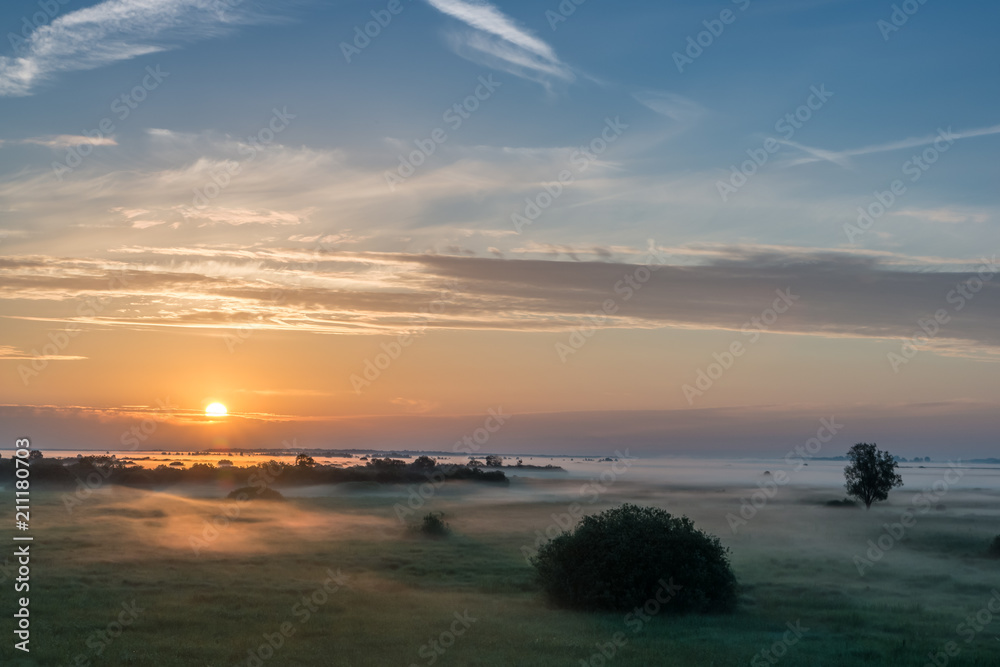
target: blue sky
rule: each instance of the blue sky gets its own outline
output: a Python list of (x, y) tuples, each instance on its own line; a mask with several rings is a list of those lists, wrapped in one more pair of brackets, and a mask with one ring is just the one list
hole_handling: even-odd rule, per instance
[[(0, 248), (10, 283), (1, 305), (7, 322), (0, 358), (8, 385), (0, 399), (10, 406), (67, 405), (113, 409), (134, 402), (111, 392), (96, 405), (56, 384), (60, 369), (27, 386), (17, 372), (50, 331), (72, 322), (97, 330), (95, 349), (51, 356), (52, 368), (116, 368), (130, 361), (108, 351), (153, 332), (174, 331), (173, 350), (195, 330), (218, 340), (247, 313), (274, 336), (298, 336), (304, 350), (329, 333), (362, 358), (384, 336), (412, 326), (418, 307), (457, 275), (467, 284), (454, 313), (432, 319), (432, 335), (456, 336), (472, 349), (483, 349), (485, 331), (502, 332), (501, 346), (526, 374), (507, 377), (507, 390), (533, 381), (524, 339), (543, 334), (548, 351), (601, 301), (608, 268), (637, 266), (652, 252), (679, 272), (637, 310), (601, 324), (615, 331), (589, 347), (588, 383), (641, 371), (631, 346), (665, 357), (671, 379), (635, 399), (610, 401), (615, 409), (687, 408), (681, 388), (787, 282), (810, 286), (825, 299), (776, 323), (784, 351), (810, 347), (837, 389), (811, 403), (852, 403), (852, 377), (867, 377), (872, 399), (897, 408), (921, 401), (982, 401), (996, 367), (995, 283), (942, 334), (931, 336), (909, 382), (886, 373), (885, 356), (945, 301), (950, 289), (999, 250), (995, 153), (1000, 141), (996, 25), (1000, 7), (975, 2), (875, 3), (846, 0), (697, 2), (492, 2), (465, 0), (346, 2), (199, 0), (5, 2), (0, 25), (24, 38), (0, 42)], [(467, 401), (390, 378), (370, 401), (338, 404), (336, 414), (379, 414), (417, 405), (439, 414), (478, 412)], [(581, 379), (565, 376), (549, 397), (525, 401), (524, 411), (604, 408), (601, 394), (553, 402), (561, 387), (574, 397)], [(112, 290), (113, 306), (83, 319), (73, 304), (101, 291), (102, 272), (132, 271), (141, 278)], [(756, 386), (750, 374), (706, 398), (706, 407), (750, 409)], [(776, 403), (799, 398), (791, 352), (756, 370), (789, 380), (766, 398)], [(408, 177), (389, 185), (387, 178), (417, 143), (435, 148)], [(392, 18), (348, 63), (343, 50), (374, 17)], [(285, 389), (335, 395), (348, 390), (352, 357), (347, 353), (332, 385)], [(896, 181), (899, 191), (867, 229), (858, 229), (858, 207), (877, 212)], [(297, 403), (273, 410), (328, 417), (325, 405)], [(264, 367), (283, 353), (263, 346), (246, 357)], [(721, 194), (739, 166), (752, 173), (740, 187)], [(259, 296), (263, 289), (284, 289), (288, 300), (277, 304)], [(319, 247), (326, 255), (318, 268), (300, 268)], [(474, 105), (455, 128), (449, 108)], [(550, 201), (528, 225), (517, 225), (538, 203)], [(672, 293), (682, 285), (700, 295), (697, 301)], [(144, 97), (125, 113), (121, 95)], [(71, 170), (53, 166), (87, 153)], [(222, 181), (217, 197), (197, 198)], [(969, 438), (986, 437), (976, 421)]]
[[(286, 146), (345, 151), (349, 164), (373, 169), (394, 164), (399, 142), (406, 145), (441, 125), (441, 112), (473, 91), (478, 76), (492, 73), (503, 86), (427, 165), (439, 169), (468, 151), (556, 149), (588, 143), (608, 115), (629, 123), (628, 144), (607, 153), (610, 179), (649, 187), (703, 187), (716, 181), (774, 130), (774, 122), (806, 100), (811, 85), (825, 85), (835, 96), (794, 135), (797, 143), (836, 152), (930, 135), (947, 126), (959, 132), (996, 126), (995, 42), (989, 18), (999, 10), (976, 3), (927, 3), (886, 41), (876, 22), (891, 18), (891, 6), (855, 2), (647, 3), (584, 3), (553, 31), (545, 11), (558, 11), (558, 3), (508, 3), (495, 8), (512, 26), (549, 47), (564, 75), (525, 71), (519, 76), (485, 64), (485, 55), (460, 45), (477, 36), (514, 49), (518, 47), (417, 0), (407, 0), (389, 25), (348, 65), (339, 48), (386, 3), (239, 3), (229, 11), (222, 2), (138, 3), (152, 7), (176, 5), (169, 29), (110, 32), (104, 40), (161, 51), (80, 71), (63, 71), (92, 56), (88, 49), (50, 58), (54, 69), (19, 97), (5, 97), (4, 147), (0, 164), (7, 175), (52, 161), (46, 147), (9, 145), (31, 137), (80, 134), (108, 115), (110, 102), (142, 79), (146, 65), (158, 65), (171, 76), (113, 134), (119, 146), (97, 149), (101, 160), (146, 160), (151, 149), (143, 142), (152, 127), (193, 135), (242, 137), (256, 132), (274, 107), (288, 108), (297, 118), (280, 140)], [(713, 240), (739, 232), (742, 240), (837, 248), (845, 239), (837, 225), (894, 178), (909, 153), (890, 150), (854, 158), (847, 169), (829, 162), (788, 167), (801, 151), (785, 146), (738, 197), (752, 212), (709, 200), (686, 210), (690, 223), (677, 229), (661, 222), (663, 201), (637, 202), (624, 214), (629, 238), (668, 233), (684, 241)], [(914, 212), (879, 227), (888, 238), (865, 237), (861, 246), (923, 255), (930, 247), (960, 255), (986, 241), (981, 224), (950, 226), (942, 238), (926, 220), (926, 210), (979, 220), (992, 206), (990, 159), (996, 138), (986, 136), (964, 141), (909, 192), (904, 207)], [(725, 9), (736, 19), (681, 73), (672, 58)], [(587, 229), (597, 242), (609, 242), (603, 214), (595, 220), (554, 221), (540, 237)], [(635, 95), (666, 96), (672, 105), (689, 105), (683, 121), (659, 115), (638, 102)], [(20, 2), (4, 6), (3, 24), (17, 26), (40, 8), (36, 3)], [(50, 24), (71, 20), (82, 7), (70, 1)], [(225, 19), (211, 24), (203, 18), (217, 10)], [(500, 224), (499, 214), (478, 224)]]

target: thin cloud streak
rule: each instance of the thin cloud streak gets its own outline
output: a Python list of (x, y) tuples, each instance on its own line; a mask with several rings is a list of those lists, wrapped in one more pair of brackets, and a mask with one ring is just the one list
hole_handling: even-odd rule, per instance
[(687, 123), (697, 121), (706, 114), (706, 110), (694, 100), (678, 94), (653, 90), (634, 92), (632, 98), (649, 109), (674, 121)]
[(21, 140), (19, 143), (26, 144), (33, 144), (55, 149), (60, 149), (84, 145), (103, 146), (116, 146), (119, 144), (113, 136), (103, 137), (91, 137), (76, 135), (67, 135), (50, 135), (39, 137), (34, 137)]
[(942, 130), (936, 134), (912, 138), (837, 152), (806, 146), (793, 141), (780, 141), (784, 144), (796, 148), (813, 156), (792, 161), (791, 166), (813, 163), (825, 160), (846, 168), (850, 166), (849, 158), (859, 156), (925, 146), (930, 145), (939, 140), (943, 135), (947, 138), (957, 140), (1000, 134), (1000, 124), (987, 127), (974, 129), (956, 133), (951, 131), (950, 127)]
[(107, 0), (99, 4), (72, 12), (34, 30), (21, 45), (21, 54), (13, 56), (0, 56), (0, 96), (28, 96), (57, 73), (93, 69), (176, 47), (181, 42), (212, 38), (228, 33), (234, 26), (261, 21), (263, 17), (243, 7), (234, 7), (218, 0)]
[(56, 361), (69, 361), (84, 360), (88, 357), (69, 355), (39, 355), (25, 352), (12, 346), (0, 345), (0, 360), (33, 360)]
[(485, 2), (466, 2), (462, 0), (427, 0), (431, 5), (440, 11), (462, 21), (475, 28), (488, 32), (544, 58), (551, 61), (557, 60), (555, 53), (546, 43), (521, 29), (495, 7)]
[(453, 47), (460, 56), (547, 85), (546, 76), (570, 81), (575, 78), (571, 69), (560, 61), (552, 47), (517, 24), (493, 5), (484, 1), (448, 0), (426, 0), (432, 7), (472, 28), (471, 32), (452, 35)]

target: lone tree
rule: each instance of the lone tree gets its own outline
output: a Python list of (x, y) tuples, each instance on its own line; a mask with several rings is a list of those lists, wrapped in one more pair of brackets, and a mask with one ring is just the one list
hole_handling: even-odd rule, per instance
[(898, 464), (888, 452), (879, 450), (875, 443), (857, 443), (849, 450), (848, 457), (851, 462), (845, 469), (846, 487), (848, 494), (857, 498), (866, 504), (868, 510), (875, 501), (885, 501), (892, 489), (903, 485), (902, 478), (896, 471)]
[(737, 606), (737, 581), (730, 567), (728, 551), (717, 538), (697, 529), (689, 518), (673, 516), (662, 509), (625, 504), (596, 515), (585, 516), (573, 530), (559, 535), (541, 547), (531, 561), (537, 571), (539, 582), (552, 601), (559, 605), (586, 610), (626, 611), (656, 601), (667, 614), (732, 612)]

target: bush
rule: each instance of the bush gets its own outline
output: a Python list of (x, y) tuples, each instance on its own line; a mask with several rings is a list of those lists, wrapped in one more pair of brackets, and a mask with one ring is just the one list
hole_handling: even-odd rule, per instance
[(285, 500), (284, 496), (279, 492), (273, 489), (265, 487), (264, 488), (249, 486), (235, 489), (226, 496), (230, 499), (247, 500), (256, 500), (281, 501)]
[(997, 535), (992, 542), (989, 547), (987, 551), (988, 556), (993, 558), (1000, 559), (1000, 535)]
[(660, 581), (675, 584), (680, 587), (662, 610), (672, 613), (700, 613), (733, 611), (737, 601), (737, 583), (729, 564), (728, 551), (717, 538), (698, 530), (688, 517), (673, 517), (662, 509), (626, 504), (598, 515), (586, 516), (572, 532), (563, 533), (541, 547), (532, 561), (544, 590), (555, 603), (573, 608), (624, 611), (643, 605), (656, 597), (663, 587)]
[(448, 525), (443, 519), (443, 513), (439, 512), (431, 512), (424, 516), (421, 524), (419, 530), (426, 535), (434, 537), (442, 537), (447, 535), (450, 531)]

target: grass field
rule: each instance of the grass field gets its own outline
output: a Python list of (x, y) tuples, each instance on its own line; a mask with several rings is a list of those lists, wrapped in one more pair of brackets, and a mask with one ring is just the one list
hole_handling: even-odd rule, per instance
[[(393, 506), (405, 501), (407, 488), (360, 485), (285, 490), (287, 502), (235, 504), (224, 499), (227, 489), (201, 486), (160, 493), (117, 487), (100, 489), (68, 513), (59, 492), (35, 490), (32, 495), (31, 654), (13, 650), (9, 629), (0, 653), (3, 665), (344, 665), (706, 665), (924, 665), (951, 641), (961, 650), (947, 665), (1000, 665), (1000, 620), (991, 620), (969, 638), (958, 626), (984, 608), (1000, 584), (1000, 562), (982, 557), (987, 544), (1000, 530), (1000, 493), (967, 487), (947, 494), (946, 506), (930, 508), (861, 576), (854, 561), (908, 507), (911, 494), (897, 491), (891, 501), (868, 511), (824, 505), (838, 495), (820, 489), (784, 488), (733, 534), (727, 519), (750, 489), (682, 488), (622, 482), (584, 509), (591, 513), (629, 500), (688, 515), (731, 548), (732, 564), (743, 590), (740, 611), (732, 615), (676, 617), (664, 612), (647, 617), (573, 612), (550, 607), (539, 594), (521, 549), (561, 521), (580, 484), (568, 481), (515, 479), (508, 489), (448, 483), (409, 519), (414, 522), (429, 509), (444, 511), (453, 533), (445, 539), (427, 539), (397, 519)], [(12, 570), (3, 573), (6, 628), (13, 612)], [(227, 515), (213, 532), (205, 523)]]

